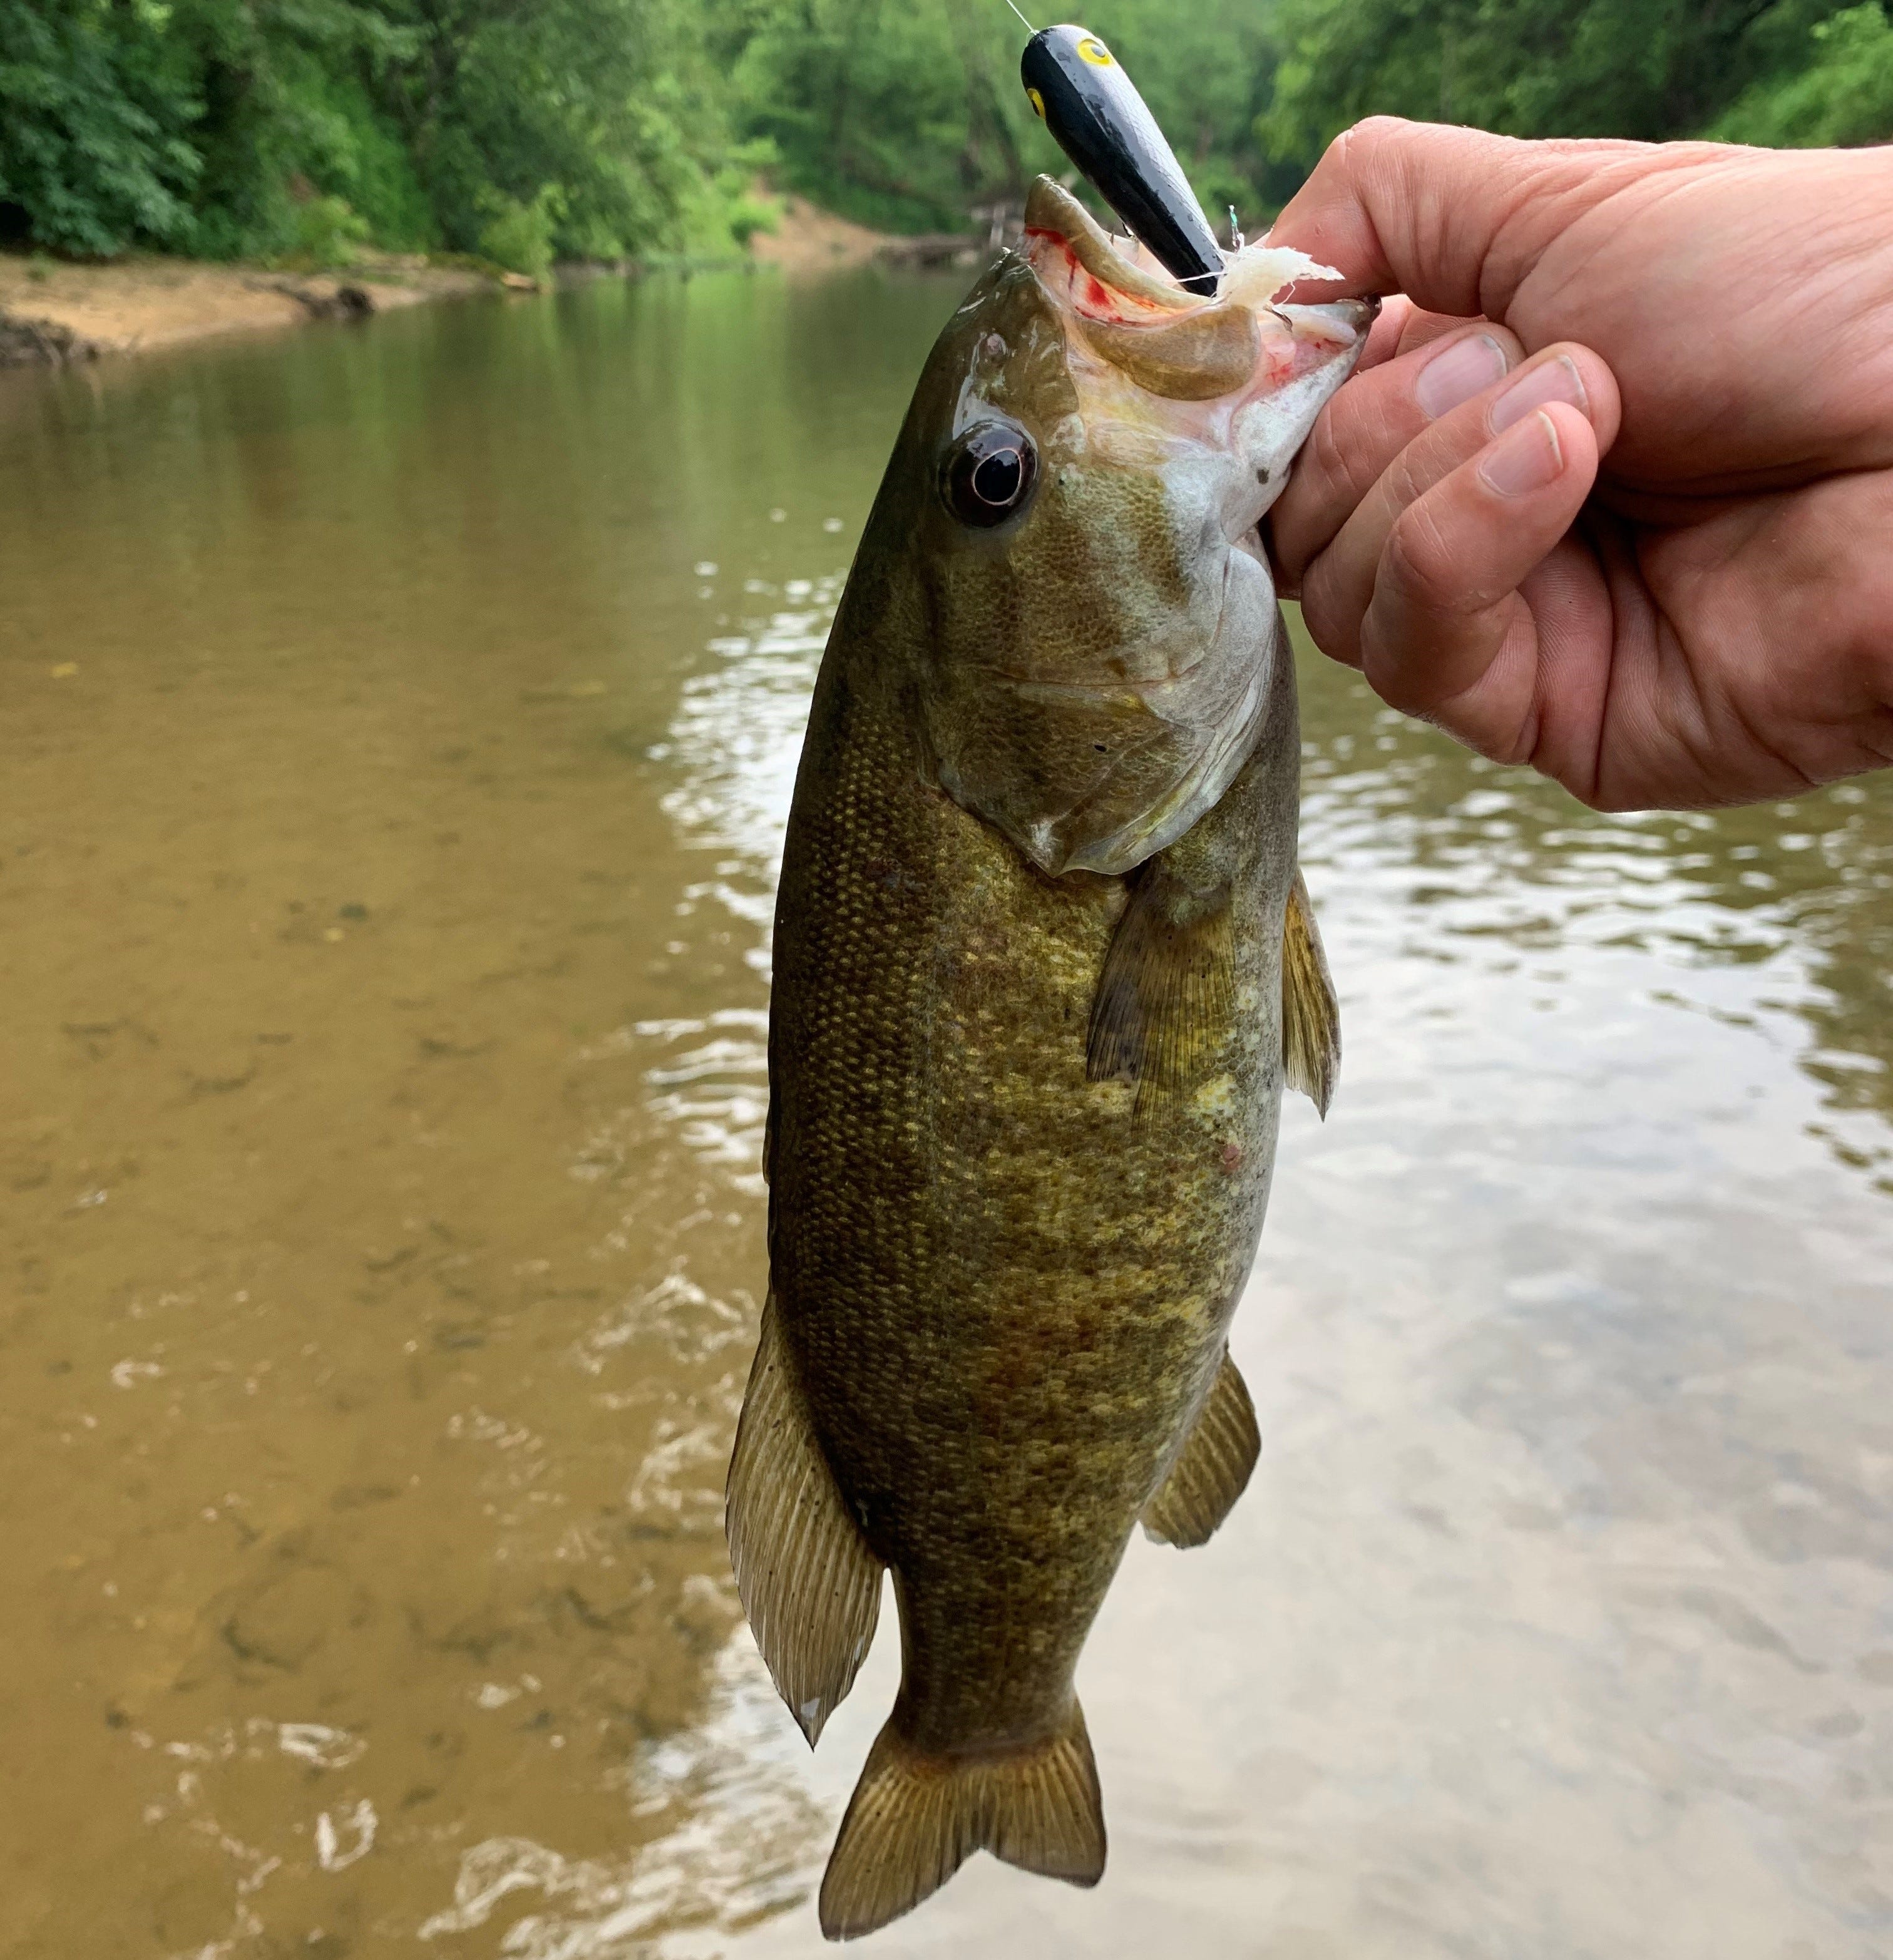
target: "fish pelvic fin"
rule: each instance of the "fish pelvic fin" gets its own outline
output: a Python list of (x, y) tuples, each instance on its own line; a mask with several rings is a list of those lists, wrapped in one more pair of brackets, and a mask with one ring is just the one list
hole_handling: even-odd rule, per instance
[(879, 1610), (882, 1567), (861, 1534), (814, 1431), (772, 1299), (764, 1306), (761, 1338), (740, 1419), (727, 1488), (726, 1529), (738, 1591), (753, 1634), (778, 1690), (813, 1747), (828, 1717), (847, 1694), (871, 1643)]
[(1090, 1080), (1128, 1080), (1137, 1084), (1140, 1109), (1151, 1093), (1176, 1093), (1191, 1087), (1206, 1069), (1233, 1020), (1236, 988), (1233, 928), (1228, 889), (1198, 892), (1169, 873), (1161, 856), (1147, 864), (1135, 879), (1106, 956), (1092, 1010), (1087, 1038), (1086, 1074)]
[(1146, 1535), (1154, 1541), (1186, 1548), (1205, 1543), (1224, 1521), (1248, 1484), (1261, 1450), (1260, 1433), (1252, 1399), (1240, 1373), (1226, 1350), (1212, 1387), (1179, 1456), (1141, 1515)]
[(1095, 1761), (1081, 1710), (1074, 1696), (1063, 1725), (1051, 1736), (1013, 1752), (959, 1755), (929, 1754), (916, 1748), (899, 1732), (899, 1710), (877, 1737), (842, 1824), (819, 1895), (822, 1931), (832, 1941), (861, 1937), (904, 1914), (937, 1890), (973, 1852), (982, 1849), (1020, 1868), (1088, 1888), (1099, 1882), (1106, 1863), (1106, 1838)]
[(1309, 1095), (1325, 1119), (1333, 1094), (1341, 1055), (1338, 1001), (1305, 882), (1298, 869), (1289, 897), (1285, 915), (1282, 969), (1282, 1019), (1284, 1078), (1288, 1087)]

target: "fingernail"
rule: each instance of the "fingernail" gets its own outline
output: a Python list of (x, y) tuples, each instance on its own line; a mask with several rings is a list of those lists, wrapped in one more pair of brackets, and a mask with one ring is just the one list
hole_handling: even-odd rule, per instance
[(1490, 334), (1477, 334), (1452, 343), (1425, 364), (1415, 382), (1415, 396), (1421, 409), (1431, 420), (1467, 402), (1505, 377), (1509, 367), (1505, 348)]
[(1545, 488), (1555, 480), (1561, 470), (1563, 459), (1555, 427), (1549, 416), (1540, 412), (1494, 442), (1479, 464), (1479, 474), (1491, 489), (1501, 496), (1516, 497)]
[(1526, 370), (1494, 402), (1488, 415), (1489, 425), (1495, 435), (1519, 422), (1532, 412), (1554, 402), (1563, 402), (1576, 407), (1589, 416), (1588, 399), (1575, 364), (1567, 356)]

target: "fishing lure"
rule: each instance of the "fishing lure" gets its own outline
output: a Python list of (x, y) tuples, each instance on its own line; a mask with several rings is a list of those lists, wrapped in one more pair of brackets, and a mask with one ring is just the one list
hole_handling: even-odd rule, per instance
[(1021, 76), (1033, 108), (1067, 155), (1147, 248), (1188, 290), (1213, 296), (1222, 277), (1225, 261), (1210, 226), (1166, 138), (1125, 71), (1101, 40), (1083, 27), (1065, 24), (1034, 32), (1022, 56)]

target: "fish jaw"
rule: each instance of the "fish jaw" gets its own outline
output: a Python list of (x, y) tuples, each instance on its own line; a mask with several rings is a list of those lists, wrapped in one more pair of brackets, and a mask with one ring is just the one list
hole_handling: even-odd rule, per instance
[(1026, 254), (1067, 334), (1068, 366), (1080, 415), (1099, 454), (1163, 472), (1179, 511), (1196, 510), (1208, 479), (1227, 543), (1252, 530), (1284, 487), (1288, 469), (1319, 414), (1358, 361), (1379, 304), (1372, 299), (1277, 307), (1274, 297), (1301, 278), (1339, 276), (1292, 248), (1250, 247), (1232, 259), (1221, 296), (1209, 300), (1183, 291), (1134, 246), (1121, 249), (1067, 192), (1042, 178), (1027, 205)]
[[(1057, 186), (1040, 187), (1028, 212), (1028, 247), (977, 288), (930, 364), (949, 444), (996, 415), (1010, 419), (1036, 441), (1039, 476), (1031, 505), (1020, 518), (981, 536), (957, 535), (936, 507), (903, 512), (899, 544), (914, 557), (927, 624), (920, 690), (931, 769), (948, 795), (1000, 829), (1042, 871), (1126, 872), (1182, 835), (1228, 788), (1252, 748), (1277, 646), (1274, 584), (1256, 530), (1318, 415), (1357, 360), (1373, 309), (1360, 302), (1294, 307), (1198, 300), (1130, 260)], [(898, 469), (928, 475), (924, 430), (909, 418), (917, 453)], [(1279, 254), (1290, 278), (1309, 262)]]
[(1312, 305), (1290, 305), (1269, 310), (1276, 333), (1265, 342), (1265, 351), (1278, 350), (1277, 369), (1268, 384), (1251, 393), (1239, 415), (1236, 441), (1256, 480), (1258, 503), (1246, 525), (1236, 519), (1239, 530), (1255, 527), (1284, 488), (1290, 466), (1326, 405), (1357, 365), (1379, 306), (1375, 301), (1347, 300)]

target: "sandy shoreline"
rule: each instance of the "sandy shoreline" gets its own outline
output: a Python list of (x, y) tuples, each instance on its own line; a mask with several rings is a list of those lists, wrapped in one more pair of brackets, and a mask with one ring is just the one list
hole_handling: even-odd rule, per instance
[(493, 289), (493, 281), (476, 272), (392, 259), (365, 263), (343, 274), (301, 274), (152, 256), (86, 265), (8, 255), (0, 257), (0, 365), (69, 361), (157, 348), (204, 337), (290, 326), (317, 318), (357, 317), (434, 299)]
[(773, 232), (757, 232), (751, 240), (751, 254), (758, 263), (775, 266), (794, 274), (865, 264), (883, 255), (892, 241), (888, 236), (818, 208), (797, 196), (783, 195), (777, 197), (778, 220)]
[[(345, 272), (313, 274), (148, 256), (91, 265), (0, 253), (0, 366), (62, 363), (154, 348), (208, 337), (285, 328), (321, 318), (357, 317), (437, 299), (494, 291), (497, 281), (484, 273), (390, 255), (370, 255)], [(828, 212), (793, 196), (781, 198), (777, 230), (755, 236), (752, 260), (795, 276), (886, 260), (934, 263), (955, 257), (959, 240), (896, 239)], [(506, 283), (531, 290), (530, 282), (509, 278)]]

